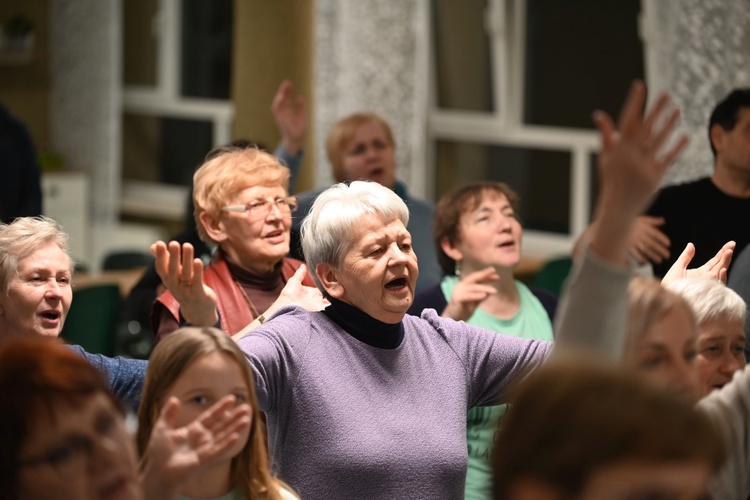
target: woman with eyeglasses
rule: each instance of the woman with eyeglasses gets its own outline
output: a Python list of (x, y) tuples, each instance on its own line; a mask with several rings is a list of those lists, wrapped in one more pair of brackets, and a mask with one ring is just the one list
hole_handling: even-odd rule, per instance
[[(183, 325), (216, 326), (230, 334), (238, 333), (253, 322), (262, 323), (276, 308), (275, 303), (284, 290), (290, 302), (309, 304), (312, 309), (322, 308), (325, 303), (301, 261), (288, 258), (292, 217), (297, 207), (297, 199), (288, 195), (289, 170), (281, 165), (274, 156), (254, 148), (228, 147), (211, 157), (194, 173), (193, 192), (196, 222), (201, 240), (218, 246), (209, 265), (204, 268), (200, 259), (194, 259), (192, 244), (156, 242), (151, 248), (157, 259), (157, 269), (168, 291), (157, 298), (151, 316), (151, 327), (158, 340)], [(289, 287), (284, 288), (295, 273), (298, 277)]]

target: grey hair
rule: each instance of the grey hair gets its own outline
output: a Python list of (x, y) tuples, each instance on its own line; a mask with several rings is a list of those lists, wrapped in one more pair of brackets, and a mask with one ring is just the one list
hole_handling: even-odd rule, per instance
[(29, 256), (41, 246), (46, 243), (54, 243), (65, 253), (68, 259), (71, 273), (74, 271), (75, 263), (69, 253), (68, 237), (59, 222), (48, 217), (41, 216), (37, 217), (19, 217), (9, 224), (0, 224), (0, 290), (7, 295), (10, 287), (11, 278), (17, 271), (19, 261)]
[(319, 263), (329, 264), (335, 268), (339, 267), (344, 256), (353, 243), (351, 235), (361, 218), (367, 215), (376, 215), (387, 221), (398, 219), (407, 227), (409, 219), (409, 212), (405, 203), (396, 193), (376, 182), (366, 181), (336, 184), (321, 193), (314, 202), (301, 227), (301, 243), (307, 266), (321, 292), (325, 291), (316, 274), (316, 268)]
[(719, 281), (705, 278), (683, 278), (670, 283), (667, 288), (685, 299), (693, 310), (699, 325), (709, 322), (718, 320), (745, 323), (747, 311), (747, 305), (740, 295)]

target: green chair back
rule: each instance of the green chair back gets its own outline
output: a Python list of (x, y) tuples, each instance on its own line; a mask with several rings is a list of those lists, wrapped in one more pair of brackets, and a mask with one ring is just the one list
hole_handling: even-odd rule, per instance
[(548, 260), (537, 273), (532, 280), (532, 286), (544, 289), (560, 297), (564, 283), (569, 274), (572, 267), (572, 258), (565, 256)]
[(122, 300), (118, 284), (102, 284), (100, 285), (90, 286), (74, 291), (72, 303), (60, 336), (70, 343), (80, 345), (88, 352), (110, 356), (114, 356), (115, 336), (116, 325), (121, 310)]
[(107, 254), (104, 258), (102, 264), (102, 270), (124, 270), (149, 266), (154, 262), (154, 258), (149, 252), (135, 251), (114, 251)]

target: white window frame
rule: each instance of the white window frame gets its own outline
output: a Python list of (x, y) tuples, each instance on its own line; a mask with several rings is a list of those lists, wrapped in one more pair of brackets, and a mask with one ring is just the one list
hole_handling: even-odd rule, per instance
[[(156, 86), (123, 85), (123, 112), (162, 118), (176, 118), (210, 122), (212, 126), (214, 147), (230, 142), (235, 108), (231, 100), (183, 97), (180, 92), (181, 58), (180, 46), (182, 10), (182, 0), (159, 0), (157, 13), (153, 19), (152, 30), (157, 45), (156, 72)], [(123, 180), (120, 208), (122, 214), (153, 217), (178, 221), (184, 219), (184, 209), (188, 188), (159, 183)]]
[[(494, 88), (494, 102), (498, 103), (494, 112), (477, 112), (440, 109), (437, 105), (434, 68), (430, 68), (432, 85), (428, 110), (428, 160), (435, 170), (435, 144), (441, 140), (562, 151), (570, 154), (570, 200), (569, 233), (564, 235), (525, 228), (523, 242), (525, 255), (543, 259), (570, 253), (574, 241), (589, 224), (591, 211), (590, 194), (591, 190), (590, 157), (599, 151), (599, 140), (596, 132), (571, 128), (525, 125), (522, 120), (522, 104), (524, 100), (525, 22), (526, 0), (488, 0), (485, 12), (485, 30), (492, 35), (491, 54)], [(436, 188), (433, 176), (427, 176), (426, 183), (428, 191), (435, 194)], [(430, 47), (434, 51), (434, 41), (430, 33)], [(432, 56), (430, 66), (435, 61)]]

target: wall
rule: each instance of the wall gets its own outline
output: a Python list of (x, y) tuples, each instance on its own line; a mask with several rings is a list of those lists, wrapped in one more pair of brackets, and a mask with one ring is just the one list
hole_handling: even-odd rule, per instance
[(50, 82), (49, 59), (49, 0), (3, 0), (0, 4), (0, 25), (18, 13), (29, 18), (35, 26), (35, 47), (32, 60), (27, 64), (0, 64), (0, 102), (15, 116), (26, 124), (37, 147), (42, 148), (47, 146), (50, 140), (49, 123), (49, 96)]
[(255, 140), (274, 148), (280, 138), (270, 110), (271, 103), (277, 87), (285, 78), (294, 81), (296, 92), (307, 99), (310, 116), (305, 158), (297, 191), (308, 189), (312, 184), (312, 166), (316, 163), (314, 143), (315, 131), (313, 117), (313, 38), (312, 19), (314, 2), (307, 0), (245, 0), (235, 2), (235, 21), (232, 90), (232, 96), (235, 106), (234, 138)]

